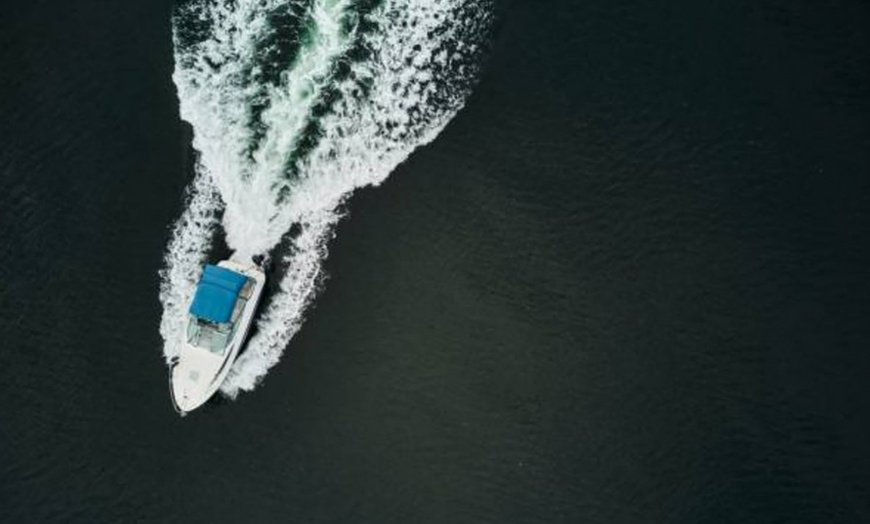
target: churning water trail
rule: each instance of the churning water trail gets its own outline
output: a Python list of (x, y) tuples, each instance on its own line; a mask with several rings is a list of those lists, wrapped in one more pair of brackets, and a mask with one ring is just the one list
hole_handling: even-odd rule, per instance
[[(166, 252), (160, 295), (164, 310), (161, 325), (166, 360), (177, 354), (177, 343), (192, 293), (217, 233), (222, 229), (235, 258), (244, 259), (269, 252), (282, 242), (289, 242), (288, 255), (274, 261), (284, 274), (266, 310), (260, 312), (257, 329), (221, 389), (228, 396), (253, 389), (280, 357), (299, 327), (322, 278), (322, 264), (344, 201), (356, 188), (381, 183), (415, 148), (432, 140), (462, 106), (477, 73), (481, 50), (490, 29), (489, 4), (467, 0), (234, 0), (191, 0), (178, 6), (173, 22), (176, 66), (173, 77), (178, 91), (182, 118), (192, 124), (198, 157), (197, 172), (187, 194), (185, 207), (173, 230)], [(299, 231), (287, 240), (294, 225)]]

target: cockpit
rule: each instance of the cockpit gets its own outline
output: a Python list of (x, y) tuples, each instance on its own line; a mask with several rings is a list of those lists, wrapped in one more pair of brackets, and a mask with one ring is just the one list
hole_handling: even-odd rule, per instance
[(217, 355), (222, 355), (230, 341), (235, 327), (235, 323), (231, 322), (222, 323), (212, 322), (206, 319), (196, 317), (191, 315), (188, 323), (187, 332), (187, 342), (193, 346), (205, 349)]
[(223, 355), (233, 337), (238, 322), (253, 289), (254, 280), (243, 275), (223, 267), (209, 265), (205, 268), (189, 311), (190, 315), (187, 326), (186, 339), (190, 345), (205, 349), (216, 355)]

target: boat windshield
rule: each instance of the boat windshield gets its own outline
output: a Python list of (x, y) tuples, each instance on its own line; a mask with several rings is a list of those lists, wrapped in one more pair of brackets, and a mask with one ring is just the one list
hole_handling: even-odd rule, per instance
[(187, 342), (194, 346), (205, 349), (217, 355), (222, 355), (232, 337), (234, 324), (230, 322), (226, 323), (216, 323), (191, 315), (187, 330)]

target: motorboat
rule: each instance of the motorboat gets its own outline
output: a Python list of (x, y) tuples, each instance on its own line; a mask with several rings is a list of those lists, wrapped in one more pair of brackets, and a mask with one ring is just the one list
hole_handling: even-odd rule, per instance
[(265, 274), (259, 267), (230, 260), (224, 260), (215, 265), (206, 265), (189, 308), (185, 329), (180, 335), (178, 355), (170, 363), (170, 390), (173, 406), (182, 415), (202, 405), (213, 396), (227, 376), (245, 341), (266, 281)]

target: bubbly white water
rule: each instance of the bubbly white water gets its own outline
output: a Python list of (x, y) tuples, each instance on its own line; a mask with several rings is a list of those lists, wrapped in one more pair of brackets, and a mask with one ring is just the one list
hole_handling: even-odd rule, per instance
[[(236, 259), (269, 253), (295, 224), (299, 226), (287, 256), (273, 262), (287, 270), (265, 311), (260, 312), (257, 329), (221, 389), (226, 395), (234, 396), (241, 390), (251, 390), (279, 359), (298, 328), (322, 278), (322, 261), (339, 215), (338, 206), (357, 188), (381, 183), (415, 148), (432, 140), (462, 106), (476, 70), (479, 45), (488, 28), (489, 14), (484, 4), (463, 0), (387, 0), (367, 11), (351, 0), (310, 0), (307, 6), (280, 0), (201, 0), (179, 9), (176, 18), (176, 67), (174, 75), (182, 115), (194, 128), (194, 147), (200, 153), (196, 176), (190, 187), (186, 207), (176, 223), (166, 253), (160, 296), (164, 309), (161, 327), (167, 361), (177, 353), (176, 344), (194, 288), (218, 227), (222, 227)], [(276, 31), (273, 14), (297, 7), (303, 19), (296, 53), (273, 81), (264, 81), (262, 51)], [(194, 43), (180, 41), (178, 24), (203, 23), (207, 34)], [(307, 135), (308, 146), (300, 147)]]

